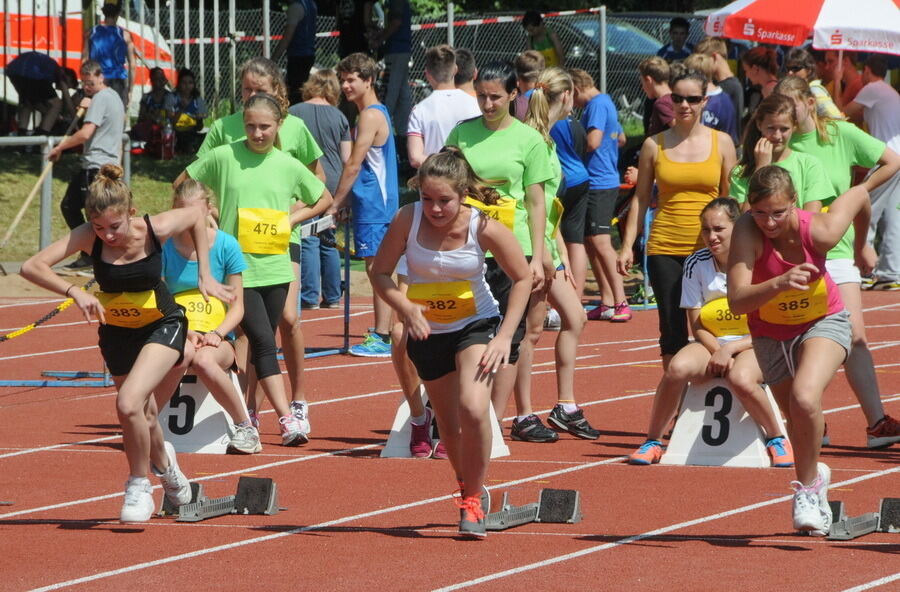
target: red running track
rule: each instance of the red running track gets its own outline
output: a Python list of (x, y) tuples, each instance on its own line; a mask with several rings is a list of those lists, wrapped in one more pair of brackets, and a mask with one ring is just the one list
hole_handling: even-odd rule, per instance
[[(313, 429), (311, 443), (296, 449), (280, 447), (274, 415), (263, 415), (264, 452), (250, 457), (182, 454), (178, 459), (190, 478), (202, 481), (209, 497), (232, 494), (240, 475), (272, 477), (278, 485), (280, 505), (288, 508), (275, 516), (225, 516), (192, 525), (158, 517), (143, 525), (120, 525), (117, 520), (127, 471), (110, 388), (0, 388), (0, 501), (14, 502), (0, 509), (0, 590), (53, 589), (118, 590), (158, 584), (170, 589), (362, 590), (513, 589), (534, 586), (567, 590), (900, 590), (900, 535), (874, 534), (847, 543), (800, 537), (791, 532), (789, 486), (793, 470), (659, 466), (631, 467), (621, 460), (643, 441), (654, 388), (661, 372), (655, 343), (656, 312), (640, 312), (627, 324), (589, 322), (579, 349), (576, 392), (588, 418), (603, 434), (596, 443), (563, 436), (555, 445), (508, 442), (512, 455), (491, 462), (488, 481), (495, 495), (507, 490), (516, 505), (533, 501), (541, 488), (577, 489), (582, 493), (584, 520), (576, 525), (531, 524), (488, 536), (482, 543), (456, 539), (457, 512), (449, 497), (456, 484), (446, 461), (378, 458), (401, 396), (389, 361), (333, 356), (308, 360), (307, 379)], [(900, 446), (878, 451), (865, 448), (865, 421), (843, 376), (837, 376), (823, 399), (832, 442), (822, 457), (833, 469), (831, 499), (843, 500), (852, 516), (875, 510), (881, 497), (900, 497)], [(38, 379), (41, 370), (100, 370), (95, 334), (71, 308), (43, 327), (0, 345), (0, 375), (4, 379)], [(900, 363), (897, 356), (900, 303), (896, 293), (865, 293), (869, 337), (887, 412), (900, 417)], [(545, 417), (555, 400), (552, 344), (555, 334), (544, 334), (535, 357), (534, 405)], [(339, 346), (342, 322), (335, 310), (303, 311), (308, 346)], [(0, 303), (0, 328), (3, 334), (45, 314), (55, 303), (26, 304), (9, 298)], [(354, 307), (351, 327), (356, 341), (372, 318), (365, 306)]]

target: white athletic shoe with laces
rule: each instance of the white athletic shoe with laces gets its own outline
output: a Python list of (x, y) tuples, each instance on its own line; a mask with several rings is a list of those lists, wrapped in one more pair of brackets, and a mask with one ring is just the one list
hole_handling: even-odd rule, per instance
[(182, 505), (190, 502), (192, 495), (190, 485), (187, 478), (181, 471), (177, 462), (175, 451), (173, 445), (169, 442), (165, 442), (164, 446), (169, 462), (169, 467), (164, 471), (160, 471), (156, 466), (151, 466), (152, 473), (160, 478), (166, 496), (174, 507), (178, 507)]
[(145, 477), (135, 477), (131, 476), (126, 483), (124, 501), (120, 515), (120, 521), (124, 523), (141, 522), (146, 522), (150, 519), (154, 511), (154, 503), (152, 495), (152, 487), (150, 481)]
[(829, 532), (833, 517), (827, 498), (827, 492), (830, 481), (830, 469), (825, 463), (818, 463), (818, 473), (816, 481), (811, 486), (805, 486), (798, 481), (792, 481), (791, 485), (795, 492), (793, 500), (793, 524), (795, 529), (804, 533), (814, 536), (826, 536)]
[(290, 404), (291, 413), (298, 422), (299, 423), (300, 431), (299, 443), (304, 444), (309, 441), (309, 435), (311, 431), (311, 426), (309, 418), (309, 406), (307, 401), (292, 401)]

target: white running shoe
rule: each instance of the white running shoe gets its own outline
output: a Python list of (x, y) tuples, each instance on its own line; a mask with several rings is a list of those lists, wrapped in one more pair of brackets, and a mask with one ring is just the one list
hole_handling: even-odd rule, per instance
[(283, 446), (296, 446), (307, 441), (303, 439), (302, 427), (300, 423), (294, 415), (290, 414), (279, 418), (279, 422), (280, 426)]
[(247, 426), (233, 425), (234, 434), (229, 442), (228, 449), (229, 452), (244, 454), (253, 454), (261, 452), (262, 447), (257, 429), (251, 425)]
[(300, 425), (301, 434), (299, 443), (304, 444), (309, 441), (309, 435), (311, 432), (311, 424), (309, 418), (309, 406), (307, 401), (291, 401), (290, 406), (291, 414), (296, 418)]
[(797, 481), (793, 481), (791, 485), (795, 491), (793, 501), (793, 524), (795, 529), (813, 536), (826, 536), (829, 532), (833, 517), (827, 498), (827, 493), (830, 482), (830, 468), (823, 463), (818, 463), (818, 473), (816, 481), (810, 486), (805, 486)]
[(176, 508), (182, 505), (190, 502), (192, 495), (190, 485), (187, 478), (181, 471), (177, 462), (175, 451), (173, 445), (169, 442), (165, 442), (164, 444), (169, 462), (169, 467), (164, 471), (160, 471), (156, 466), (151, 466), (152, 473), (160, 478), (166, 496), (172, 505)]
[(154, 503), (152, 495), (152, 487), (150, 481), (145, 477), (135, 477), (131, 476), (126, 483), (124, 501), (120, 515), (120, 521), (124, 523), (141, 522), (146, 522), (150, 519), (154, 511)]

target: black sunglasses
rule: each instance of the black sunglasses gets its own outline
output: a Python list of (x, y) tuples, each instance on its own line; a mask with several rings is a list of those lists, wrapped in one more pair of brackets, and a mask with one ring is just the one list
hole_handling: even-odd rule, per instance
[(785, 69), (788, 71), (794, 73), (798, 72), (798, 71), (806, 69), (805, 67), (801, 66), (789, 66)]
[(705, 96), (695, 95), (685, 96), (673, 93), (672, 92), (671, 96), (673, 104), (680, 104), (685, 101), (692, 105), (698, 104), (704, 100)]

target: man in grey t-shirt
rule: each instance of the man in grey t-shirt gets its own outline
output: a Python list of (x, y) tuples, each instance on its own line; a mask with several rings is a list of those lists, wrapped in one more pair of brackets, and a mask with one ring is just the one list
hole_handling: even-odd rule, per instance
[[(62, 214), (69, 228), (73, 229), (86, 222), (83, 213), (87, 190), (103, 164), (120, 164), (122, 156), (122, 139), (125, 123), (125, 113), (123, 104), (117, 93), (106, 86), (100, 64), (92, 60), (82, 63), (81, 72), (84, 93), (90, 100), (82, 127), (51, 150), (48, 158), (55, 163), (66, 149), (85, 145), (80, 167), (71, 180), (61, 204)], [(88, 267), (92, 264), (89, 256), (83, 253), (78, 259), (65, 267), (72, 270)]]

